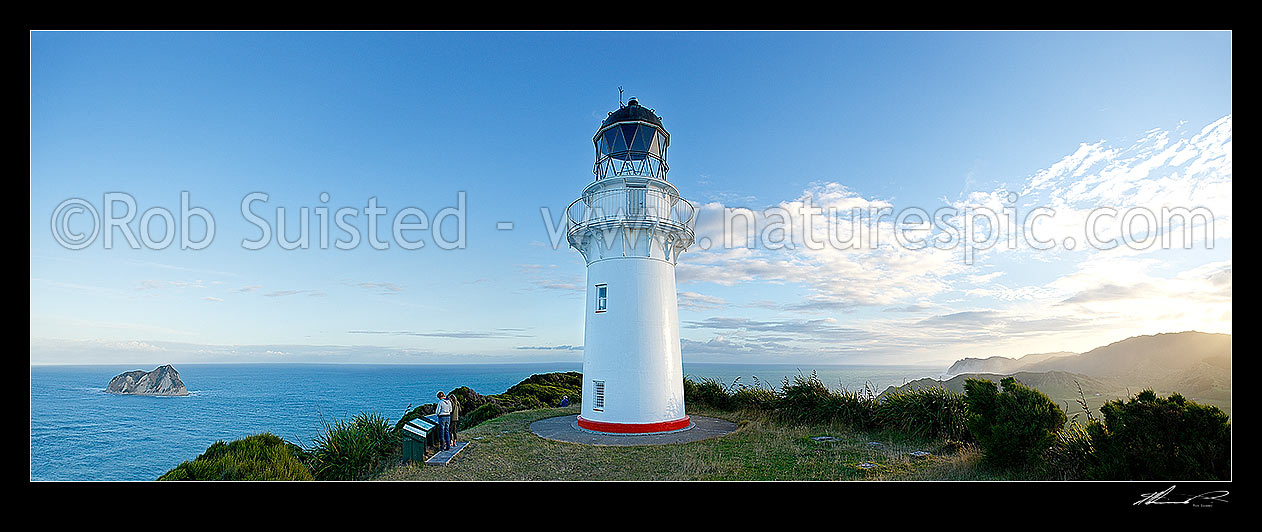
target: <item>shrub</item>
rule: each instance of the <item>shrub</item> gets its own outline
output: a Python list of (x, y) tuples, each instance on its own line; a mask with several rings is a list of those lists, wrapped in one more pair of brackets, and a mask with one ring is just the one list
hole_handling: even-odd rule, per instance
[(904, 391), (896, 391), (883, 396), (875, 406), (875, 416), (877, 424), (884, 428), (896, 430), (920, 437), (930, 437), (960, 440), (969, 438), (966, 413), (967, 407), (963, 394), (953, 392), (941, 387), (933, 387)]
[(799, 374), (791, 381), (786, 376), (780, 390), (764, 385), (755, 378), (752, 386), (743, 385), (738, 377), (729, 387), (714, 378), (703, 378), (698, 382), (689, 378), (684, 381), (685, 400), (690, 404), (702, 404), (724, 410), (746, 409), (772, 412), (781, 419), (806, 423), (840, 423), (860, 430), (886, 428), (907, 433), (913, 436), (959, 440), (971, 439), (967, 424), (967, 406), (964, 395), (940, 387), (894, 392), (878, 398), (870, 384), (858, 390), (842, 389), (834, 392), (822, 383), (815, 371), (808, 376)]
[(857, 429), (866, 429), (875, 428), (877, 424), (876, 417), (876, 408), (880, 402), (871, 388), (866, 386), (862, 389), (856, 390), (841, 389), (832, 396), (833, 420), (850, 426)]
[(1080, 384), (1075, 380), (1079, 396), (1077, 403), (1082, 412), (1075, 412), (1070, 420), (1071, 425), (1058, 431), (1055, 440), (1047, 451), (1044, 462), (1044, 473), (1049, 477), (1062, 480), (1080, 480), (1085, 478), (1087, 469), (1095, 458), (1090, 434), (1078, 420), (1083, 413), (1089, 423), (1096, 420)]
[[(734, 406), (728, 387), (716, 379), (707, 377), (698, 382), (688, 379), (684, 380), (685, 403), (702, 404), (724, 410), (731, 410)], [(739, 377), (733, 384), (739, 381)]]
[(183, 462), (158, 478), (158, 480), (189, 480), (202, 481), (225, 480), (233, 481), (274, 480), (296, 481), (313, 479), (311, 472), (303, 465), (300, 459), (303, 451), (297, 446), (269, 433), (261, 433), (227, 443), (218, 440), (194, 460)]
[(778, 405), (777, 411), (783, 418), (803, 422), (818, 422), (827, 420), (832, 418), (839, 405), (834, 400), (833, 394), (819, 379), (816, 373), (812, 372), (808, 378), (800, 374), (796, 375), (791, 383), (787, 377), (783, 380), (781, 400)]
[(1002, 467), (1018, 467), (1038, 465), (1043, 455), (1055, 440), (1057, 431), (1065, 425), (1067, 418), (1063, 411), (1043, 393), (1019, 383), (1012, 376), (1001, 379), (1002, 393), (993, 381), (982, 379), (967, 379), (965, 385), (965, 398), (968, 410), (967, 427), (982, 448), (984, 459)]
[(461, 425), (471, 427), (490, 419), (498, 417), (511, 411), (513, 411), (497, 403), (486, 403), (467, 415), (468, 421), (463, 421), (467, 418), (462, 414), (461, 421)]
[(685, 376), (683, 383), (683, 390), (686, 402), (690, 403), (694, 403), (698, 401), (697, 396), (697, 388), (698, 384), (689, 377)]
[[(735, 392), (731, 394), (731, 402), (735, 408), (762, 411), (771, 411), (775, 409), (779, 397), (775, 389), (763, 386), (755, 376), (753, 386), (739, 385)], [(735, 381), (733, 386), (738, 386)]]
[(577, 397), (581, 396), (581, 387), (577, 390), (568, 387), (523, 382), (511, 388), (502, 395), (502, 399), (506, 400), (510, 397), (523, 406), (530, 405), (526, 408), (539, 408), (556, 407), (564, 396)]
[[(520, 384), (539, 384), (572, 389), (581, 389), (582, 385), (582, 373), (571, 371), (569, 372), (560, 372), (537, 374), (533, 374), (529, 377), (523, 380)], [(511, 393), (512, 389), (511, 387), (506, 393)]]
[(1043, 464), (1044, 473), (1051, 478), (1062, 480), (1080, 480), (1085, 478), (1087, 468), (1094, 458), (1091, 438), (1085, 427), (1075, 420), (1071, 425), (1058, 431), (1051, 445), (1047, 450)]
[(348, 421), (342, 420), (324, 424), (323, 431), (315, 440), (309, 454), (315, 478), (319, 480), (359, 480), (368, 478), (382, 467), (386, 460), (399, 448), (399, 436), (392, 428), (387, 419), (378, 414), (360, 413)]
[(792, 382), (785, 378), (777, 406), (777, 410), (781, 417), (798, 422), (825, 422), (836, 421), (861, 429), (874, 426), (876, 399), (869, 386), (857, 391), (841, 390), (835, 394), (820, 381), (816, 372), (812, 372), (808, 378), (797, 374)]
[(1104, 420), (1090, 422), (1086, 429), (1095, 448), (1094, 459), (1087, 471), (1088, 478), (1130, 480), (1226, 480), (1230, 478), (1230, 425), (1228, 416), (1217, 407), (1197, 404), (1176, 393), (1161, 399), (1150, 389), (1124, 402), (1120, 400), (1109, 401), (1100, 408)]
[[(555, 390), (553, 391), (545, 391), (537, 397), (543, 399), (553, 393), (557, 393), (556, 400), (551, 402), (552, 407), (559, 401), (561, 395), (569, 395), (572, 401), (581, 394), (582, 382), (582, 374), (578, 372), (534, 374), (510, 388), (502, 395), (506, 396), (513, 395), (531, 395), (543, 390)], [(526, 391), (532, 389), (536, 391)]]
[(568, 396), (572, 405), (580, 403), (582, 395), (582, 374), (577, 372), (534, 374), (501, 394), (490, 396), (487, 399), (498, 403), (505, 408), (505, 412), (528, 409), (557, 407), (563, 397)]

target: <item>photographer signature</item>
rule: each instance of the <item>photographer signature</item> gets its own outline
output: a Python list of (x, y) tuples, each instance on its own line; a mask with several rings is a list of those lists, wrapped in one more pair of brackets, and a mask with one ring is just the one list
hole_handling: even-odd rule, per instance
[(1225, 498), (1230, 492), (1224, 490), (1210, 491), (1182, 499), (1183, 495), (1175, 494), (1171, 500), (1164, 500), (1177, 487), (1173, 485), (1165, 491), (1143, 494), (1141, 499), (1132, 504), (1134, 505), (1170, 504), (1185, 505), (1189, 505), (1200, 507), (1209, 506), (1218, 502), (1228, 502)]

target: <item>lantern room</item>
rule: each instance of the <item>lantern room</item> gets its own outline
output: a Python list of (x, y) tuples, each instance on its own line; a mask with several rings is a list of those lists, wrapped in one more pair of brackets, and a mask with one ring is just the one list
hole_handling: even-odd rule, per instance
[(666, 161), (670, 135), (664, 128), (660, 119), (653, 110), (641, 106), (636, 98), (631, 98), (626, 105), (609, 114), (593, 138), (597, 156), (594, 171), (597, 180), (609, 177), (639, 176), (665, 180), (668, 169)]

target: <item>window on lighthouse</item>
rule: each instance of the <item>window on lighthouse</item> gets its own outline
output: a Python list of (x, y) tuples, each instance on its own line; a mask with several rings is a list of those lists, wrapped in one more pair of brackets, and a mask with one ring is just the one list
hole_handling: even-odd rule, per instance
[(607, 311), (607, 285), (601, 284), (596, 286), (596, 297), (595, 312), (599, 313)]
[(595, 411), (603, 411), (604, 407), (605, 391), (605, 380), (593, 380), (594, 387), (593, 396), (594, 394), (593, 409)]

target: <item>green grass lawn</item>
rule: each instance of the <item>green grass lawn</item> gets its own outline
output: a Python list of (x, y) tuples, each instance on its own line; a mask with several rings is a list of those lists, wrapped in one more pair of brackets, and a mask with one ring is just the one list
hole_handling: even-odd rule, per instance
[[(1034, 478), (993, 471), (980, 464), (981, 453), (970, 446), (958, 447), (940, 441), (912, 439), (895, 433), (865, 433), (834, 425), (794, 425), (770, 420), (753, 412), (729, 413), (690, 407), (689, 414), (734, 420), (739, 426), (734, 433), (718, 438), (682, 444), (643, 446), (595, 446), (546, 440), (530, 432), (530, 423), (545, 418), (579, 413), (578, 407), (516, 411), (461, 432), (460, 439), (471, 443), (447, 466), (403, 464), (388, 468), (377, 480), (466, 480), (485, 481), (508, 480), (618, 480), (622, 481), (679, 480), (996, 480)], [(914, 460), (908, 453), (926, 450), (932, 456)], [(811, 441), (814, 436), (832, 436), (840, 439), (833, 442)], [(866, 461), (877, 465), (865, 470), (857, 465)]]

